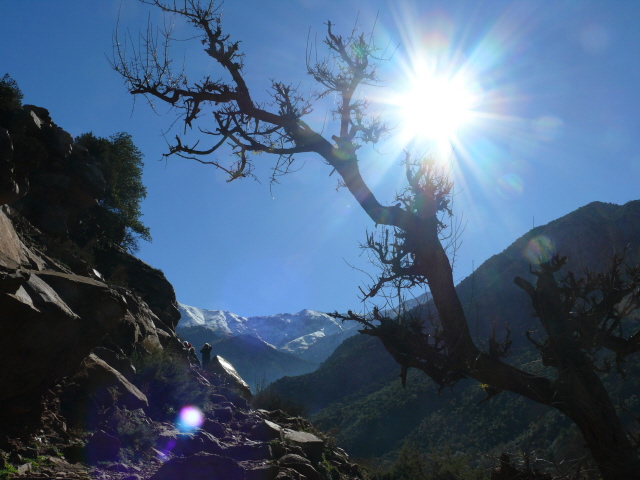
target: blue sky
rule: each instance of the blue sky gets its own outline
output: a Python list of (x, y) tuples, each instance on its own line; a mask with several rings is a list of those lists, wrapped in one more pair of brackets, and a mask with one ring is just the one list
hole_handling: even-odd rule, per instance
[[(625, 1), (468, 1), (228, 0), (223, 7), (222, 27), (243, 44), (246, 78), (260, 99), (272, 78), (308, 87), (312, 82), (305, 74), (306, 39), (322, 38), (327, 19), (336, 25), (336, 31), (347, 33), (356, 22), (367, 32), (375, 23), (378, 43), (396, 52), (380, 72), (386, 87), (373, 90), (373, 96), (406, 88), (412, 61), (433, 57), (468, 74), (478, 94), (475, 118), (457, 131), (457, 157), (453, 160), (458, 192), (454, 206), (466, 226), (457, 255), (455, 275), (459, 280), (532, 227), (554, 219), (594, 200), (621, 203), (637, 199), (640, 170), (640, 30), (640, 3)], [(203, 308), (228, 310), (244, 316), (294, 312), (306, 308), (323, 311), (361, 309), (357, 287), (367, 282), (367, 275), (349, 266), (372, 272), (357, 245), (373, 225), (344, 188), (336, 191), (336, 179), (318, 158), (303, 155), (298, 160), (303, 167), (270, 190), (267, 180), (226, 183), (223, 175), (209, 167), (177, 158), (161, 159), (166, 147), (162, 134), (175, 118), (160, 106), (155, 114), (141, 98), (135, 104), (118, 75), (109, 66), (113, 32), (120, 16), (120, 30), (135, 34), (150, 21), (163, 22), (159, 13), (134, 0), (55, 0), (5, 0), (0, 5), (3, 27), (0, 31), (0, 74), (9, 73), (20, 85), (27, 103), (49, 108), (54, 122), (75, 136), (90, 130), (101, 137), (126, 130), (145, 155), (144, 181), (149, 193), (143, 205), (144, 223), (151, 228), (153, 243), (142, 243), (138, 256), (163, 272), (173, 284), (180, 302)], [(402, 142), (402, 126), (397, 127), (393, 138), (377, 150), (361, 150), (362, 167), (380, 201), (390, 202), (403, 174), (397, 163), (404, 147), (416, 151), (426, 147)], [(190, 79), (217, 72), (197, 42), (179, 42), (174, 51), (178, 59), (187, 58)], [(309, 121), (322, 125), (328, 104), (320, 104)], [(189, 37), (189, 29), (177, 23), (176, 36)], [(261, 155), (259, 161), (268, 165), (269, 158)]]

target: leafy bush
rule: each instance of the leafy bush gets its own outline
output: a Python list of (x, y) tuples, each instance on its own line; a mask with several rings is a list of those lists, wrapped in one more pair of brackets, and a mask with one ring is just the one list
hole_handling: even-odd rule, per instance
[(198, 406), (203, 410), (208, 401), (209, 387), (198, 382), (196, 378), (190, 374), (190, 367), (186, 359), (164, 351), (157, 351), (147, 355), (134, 356), (133, 362), (137, 372), (134, 381), (136, 385), (148, 398), (150, 407), (147, 413), (152, 419), (160, 421), (173, 421), (180, 408), (186, 405), (193, 405)]
[(486, 472), (478, 468), (469, 467), (469, 459), (463, 455), (454, 455), (447, 449), (441, 452), (433, 451), (425, 456), (413, 444), (405, 444), (399, 453), (395, 465), (388, 470), (374, 470), (369, 472), (369, 480), (481, 480), (487, 477)]
[(18, 86), (16, 81), (10, 77), (7, 72), (0, 80), (0, 110), (10, 110), (16, 108), (20, 108), (22, 105), (23, 94)]
[(140, 203), (146, 196), (146, 189), (142, 183), (143, 155), (133, 142), (130, 134), (124, 132), (116, 133), (108, 138), (96, 137), (90, 132), (81, 135), (75, 139), (76, 143), (86, 148), (92, 156), (98, 160), (107, 184), (106, 192), (96, 206), (89, 209), (81, 220), (80, 226), (75, 234), (75, 240), (82, 245), (94, 243), (99, 247), (106, 248), (112, 245), (118, 245), (133, 253), (139, 249), (138, 242), (140, 238), (146, 241), (151, 241), (150, 231), (141, 221)]
[(121, 450), (121, 457), (130, 460), (138, 460), (150, 458), (153, 454), (151, 449), (155, 444), (158, 434), (153, 425), (149, 423), (145, 415), (140, 411), (130, 411), (115, 407), (109, 421), (110, 426), (119, 439), (123, 446)]
[(295, 417), (307, 417), (309, 412), (306, 406), (291, 399), (287, 398), (266, 384), (265, 379), (257, 384), (256, 392), (251, 401), (252, 408), (257, 409), (262, 409), (270, 411), (280, 410), (289, 415)]

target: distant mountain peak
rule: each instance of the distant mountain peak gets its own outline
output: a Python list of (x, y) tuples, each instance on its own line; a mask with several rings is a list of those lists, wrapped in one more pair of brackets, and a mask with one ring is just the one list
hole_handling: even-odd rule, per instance
[(199, 336), (211, 334), (216, 337), (225, 336), (251, 336), (281, 351), (318, 364), (328, 357), (340, 342), (357, 332), (355, 322), (341, 323), (326, 313), (305, 309), (295, 313), (281, 313), (272, 315), (244, 317), (222, 310), (210, 310), (179, 304), (181, 318), (176, 329), (179, 334), (187, 329), (200, 327)]

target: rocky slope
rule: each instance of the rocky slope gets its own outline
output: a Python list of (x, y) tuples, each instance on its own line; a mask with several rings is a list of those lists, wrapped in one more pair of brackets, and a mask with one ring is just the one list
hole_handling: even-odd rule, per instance
[[(503, 393), (479, 405), (486, 395), (476, 382), (461, 382), (451, 391), (438, 392), (435, 385), (417, 371), (409, 376), (406, 389), (402, 389), (398, 375), (400, 369), (377, 339), (357, 336), (347, 340), (314, 372), (300, 377), (280, 379), (271, 386), (274, 392), (306, 406), (312, 411), (311, 420), (325, 429), (338, 428), (337, 439), (354, 455), (363, 457), (382, 456), (398, 449), (407, 438), (424, 450), (446, 447), (485, 454), (492, 449), (527, 452), (537, 448), (548, 459), (560, 458), (567, 453), (581, 455), (584, 451), (572, 425), (555, 412), (509, 393)], [(504, 327), (508, 323), (514, 343), (511, 361), (534, 371), (542, 368), (537, 352), (531, 352), (524, 331), (536, 328), (536, 321), (531, 315), (531, 307), (525, 294), (512, 283), (516, 275), (528, 278), (530, 265), (556, 251), (570, 258), (568, 269), (580, 274), (584, 269), (601, 270), (615, 250), (620, 251), (630, 245), (627, 260), (636, 263), (640, 257), (640, 201), (633, 201), (621, 206), (595, 202), (550, 223), (536, 228), (517, 240), (503, 252), (490, 258), (456, 287), (468, 314), (472, 329), (479, 343), (485, 342), (495, 323), (500, 338), (506, 333)], [(613, 373), (605, 380), (615, 398), (632, 399), (640, 383), (640, 361), (626, 366), (629, 381), (620, 382)]]
[(310, 423), (275, 412), (253, 410), (248, 403), (248, 393), (232, 370), (215, 368), (222, 363), (212, 361), (207, 371), (191, 364), (174, 329), (180, 317), (173, 289), (162, 273), (116, 247), (96, 252), (90, 258), (69, 239), (83, 211), (96, 204), (106, 185), (99, 163), (52, 121), (46, 109), (29, 105), (0, 110), (0, 413), (0, 478), (17, 475), (27, 478), (171, 479), (179, 473), (190, 478), (261, 479), (361, 479), (357, 468), (344, 453), (313, 433)]

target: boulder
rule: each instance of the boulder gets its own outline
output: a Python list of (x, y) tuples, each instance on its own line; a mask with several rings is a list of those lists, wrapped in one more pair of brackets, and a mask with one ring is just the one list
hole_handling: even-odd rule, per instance
[(253, 462), (240, 462), (245, 471), (245, 480), (274, 480), (279, 472), (278, 466), (268, 462), (262, 461), (257, 461)]
[(242, 443), (235, 445), (229, 445), (225, 451), (225, 455), (230, 457), (237, 461), (256, 460), (271, 460), (273, 456), (269, 445), (264, 442), (257, 442), (248, 440), (244, 440)]
[(127, 358), (107, 348), (99, 346), (93, 349), (91, 353), (98, 357), (125, 377), (127, 380), (132, 381), (135, 376), (136, 370), (131, 361)]
[(22, 111), (28, 113), (22, 116), (23, 128), (25, 128), (27, 133), (35, 137), (45, 145), (53, 156), (58, 156), (65, 158), (70, 155), (73, 143), (73, 136), (59, 127), (52, 121), (49, 111), (45, 108), (27, 104), (23, 106)]
[(206, 371), (220, 375), (230, 384), (232, 389), (236, 390), (246, 401), (252, 398), (252, 394), (249, 386), (236, 371), (232, 364), (219, 355), (214, 356), (206, 367)]
[[(99, 405), (108, 405), (113, 402), (130, 410), (148, 407), (148, 401), (145, 395), (134, 385), (129, 382), (123, 375), (93, 353), (91, 353), (84, 361), (79, 371), (71, 379), (72, 382), (80, 386), (80, 391), (84, 393), (85, 398), (90, 397), (96, 401)], [(117, 393), (117, 398), (113, 398), (114, 388)]]
[(267, 441), (272, 440), (284, 440), (284, 435), (283, 430), (281, 426), (268, 420), (262, 420), (262, 421), (253, 426), (251, 431), (251, 435), (254, 439)]
[(184, 458), (176, 457), (168, 460), (149, 480), (174, 480), (180, 478), (188, 478), (188, 480), (209, 480), (213, 479), (236, 480), (245, 480), (245, 470), (233, 459), (213, 454), (204, 453), (200, 453)]
[(170, 451), (175, 455), (189, 456), (202, 452), (227, 456), (226, 451), (226, 445), (222, 442), (212, 435), (202, 430), (199, 430), (192, 435), (186, 436), (177, 436), (175, 447)]
[(194, 432), (180, 432), (175, 426), (168, 424), (161, 424), (159, 427), (159, 431), (156, 440), (156, 448), (161, 458), (169, 458), (173, 453), (179, 443), (184, 443), (188, 442), (195, 437), (196, 433)]
[(205, 418), (201, 428), (205, 431), (211, 434), (217, 438), (222, 438), (226, 436), (227, 432), (223, 424), (209, 418)]
[(160, 270), (154, 268), (120, 248), (111, 250), (101, 256), (100, 251), (95, 255), (99, 270), (108, 278), (112, 276), (117, 268), (119, 276), (124, 283), (135, 290), (149, 307), (156, 317), (154, 321), (157, 328), (175, 336), (174, 329), (180, 319), (174, 288)]
[(300, 447), (308, 458), (314, 463), (316, 463), (322, 460), (322, 455), (325, 443), (319, 438), (311, 433), (295, 431), (288, 429), (284, 429), (284, 434), (285, 442)]
[(96, 465), (98, 462), (117, 461), (119, 458), (119, 454), (121, 447), (119, 439), (101, 430), (98, 430), (90, 437), (84, 449), (84, 459), (87, 463)]
[(100, 344), (115, 351), (120, 351), (125, 355), (130, 355), (134, 352), (146, 351), (150, 352), (163, 349), (156, 325), (157, 318), (144, 301), (136, 294), (130, 290), (122, 287), (113, 287), (117, 292), (121, 294), (125, 301), (127, 306), (127, 311), (122, 319), (115, 328), (111, 330)]
[(30, 266), (29, 253), (30, 253), (19, 238), (11, 222), (7, 216), (4, 207), (0, 210), (0, 267), (16, 270), (17, 268)]
[(306, 480), (306, 477), (301, 474), (295, 470), (288, 468), (281, 468), (278, 473), (274, 480)]
[(278, 460), (278, 465), (292, 469), (303, 475), (308, 480), (325, 480), (323, 476), (319, 472), (314, 469), (309, 460), (299, 455), (293, 454), (286, 454)]

